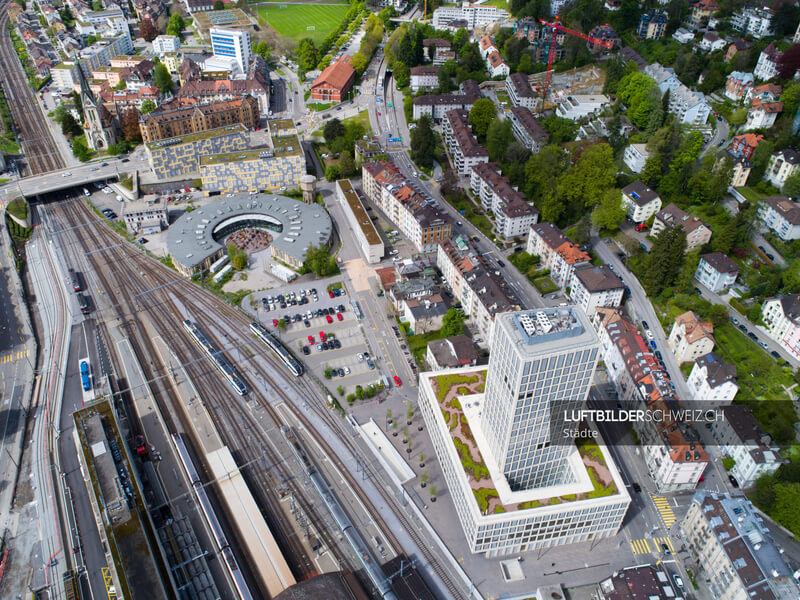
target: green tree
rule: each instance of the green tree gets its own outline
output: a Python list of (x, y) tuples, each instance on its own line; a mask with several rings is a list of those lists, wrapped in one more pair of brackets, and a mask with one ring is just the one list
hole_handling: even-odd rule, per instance
[[(539, 204), (542, 198), (554, 194), (558, 177), (569, 167), (569, 156), (559, 145), (551, 144), (546, 146), (538, 153), (531, 156), (525, 167), (525, 193), (528, 199), (535, 202), (540, 211), (542, 210)], [(542, 215), (544, 220), (552, 220), (546, 218)]]
[(324, 373), (324, 377), (327, 379), (331, 379), (332, 377), (333, 370), (329, 365), (325, 365), (323, 373)]
[(70, 138), (81, 135), (82, 129), (80, 125), (76, 121), (70, 112), (65, 112), (60, 122), (61, 126), (62, 134)]
[(484, 140), (492, 120), (495, 118), (496, 110), (496, 106), (492, 100), (488, 98), (481, 98), (475, 101), (469, 113), (469, 121), (472, 126), (473, 131), (479, 140)]
[(744, 107), (737, 109), (731, 114), (729, 119), (729, 123), (734, 126), (738, 126), (742, 125), (746, 122), (748, 113), (748, 109)]
[(323, 129), (323, 135), (328, 146), (330, 147), (336, 139), (344, 135), (345, 135), (345, 128), (343, 123), (337, 118), (335, 117), (327, 121)]
[(466, 319), (466, 317), (462, 311), (456, 308), (450, 308), (442, 318), (441, 334), (446, 337), (454, 336), (463, 333), (463, 323)]
[(554, 115), (549, 116), (540, 122), (549, 135), (549, 142), (552, 144), (560, 144), (574, 140), (579, 127), (578, 124), (571, 120), (558, 117)]
[(155, 110), (156, 106), (154, 101), (150, 99), (147, 99), (142, 102), (140, 109), (141, 114), (145, 115), (150, 113)]
[(223, 0), (216, 0), (213, 5), (213, 10), (217, 11), (220, 10), (224, 10), (225, 8), (225, 4), (221, 1)]
[(735, 466), (736, 462), (734, 458), (729, 456), (724, 456), (722, 459), (722, 464), (726, 471), (729, 471)]
[(84, 120), (84, 113), (82, 99), (81, 95), (77, 91), (73, 91), (71, 95), (75, 108), (78, 113), (80, 120)]
[(436, 139), (432, 127), (431, 118), (427, 115), (423, 115), (418, 121), (417, 126), (411, 134), (411, 157), (414, 162), (421, 167), (430, 168), (433, 166), (433, 159), (436, 143)]
[(750, 181), (757, 181), (762, 179), (772, 154), (775, 149), (774, 144), (769, 140), (765, 139), (760, 141), (758, 145), (755, 149), (751, 158), (751, 163), (752, 169), (750, 175)]
[(617, 189), (611, 188), (606, 190), (598, 203), (593, 210), (591, 217), (591, 221), (595, 228), (600, 229), (606, 229), (612, 231), (618, 229), (620, 223), (625, 219), (626, 211), (621, 202), (621, 192)]
[(410, 83), (410, 68), (404, 61), (398, 60), (393, 63), (393, 74), (397, 83), (398, 88), (402, 89), (408, 87)]
[(340, 384), (337, 388), (337, 391), (340, 396), (344, 396), (345, 394), (345, 390), (343, 386), (341, 385)]
[(339, 162), (338, 164), (341, 176), (346, 178), (352, 176), (355, 172), (355, 165), (354, 160), (350, 151), (349, 150), (345, 150), (341, 152)]
[(486, 148), (489, 153), (490, 160), (497, 162), (502, 162), (508, 148), (514, 139), (511, 122), (509, 119), (502, 119), (496, 116), (492, 121), (488, 129), (486, 137)]
[(570, 216), (576, 217), (582, 215), (585, 208), (589, 208), (597, 204), (607, 191), (614, 186), (616, 179), (616, 168), (614, 163), (613, 152), (609, 144), (595, 144), (581, 154), (573, 167), (559, 178), (557, 189), (557, 197), (571, 208)]
[(351, 59), (351, 65), (356, 72), (359, 77), (363, 74), (368, 64), (368, 57), (361, 52), (357, 52)]
[(307, 250), (303, 268), (303, 272), (312, 272), (318, 277), (325, 277), (337, 274), (339, 271), (335, 258), (331, 254), (331, 250), (325, 246), (315, 247), (310, 245)]
[(235, 270), (240, 271), (248, 267), (248, 254), (233, 244), (228, 244), (227, 250), (231, 265)]
[(724, 254), (728, 254), (736, 241), (738, 228), (739, 224), (737, 219), (727, 219), (724, 226), (716, 231), (714, 233), (711, 240), (711, 247), (716, 252), (720, 252)]
[(82, 137), (76, 137), (72, 142), (72, 146), (73, 154), (82, 162), (88, 161), (91, 157), (91, 152), (88, 147), (85, 137), (81, 136)]
[(317, 65), (319, 58), (318, 51), (313, 41), (309, 38), (303, 38), (298, 44), (296, 51), (298, 59), (298, 65), (305, 71), (313, 70)]
[(788, 176), (782, 188), (782, 193), (790, 197), (796, 198), (796, 197), (800, 196), (800, 171)]
[(643, 72), (636, 71), (624, 76), (619, 82), (617, 89), (617, 95), (619, 99), (628, 109), (627, 114), (632, 123), (638, 127), (643, 128), (648, 127), (650, 113), (657, 105), (661, 106), (662, 98), (655, 81)]
[(643, 280), (644, 288), (651, 297), (657, 296), (666, 288), (673, 284), (684, 261), (684, 254), (686, 246), (686, 233), (683, 227), (666, 228), (659, 233), (654, 242), (645, 264), (645, 270)]
[(154, 72), (154, 81), (156, 85), (161, 92), (166, 94), (171, 92), (174, 84), (170, 74), (163, 62), (156, 65)]
[(183, 17), (178, 13), (174, 13), (170, 16), (167, 28), (167, 34), (175, 36), (182, 39), (182, 34), (185, 27), (185, 23)]
[(342, 177), (340, 169), (337, 164), (330, 164), (325, 169), (325, 177), (327, 181), (334, 181), (339, 179)]
[(698, 267), (700, 258), (700, 249), (691, 252), (685, 255), (683, 264), (680, 269), (678, 277), (677, 276), (675, 286), (677, 289), (688, 293), (692, 291), (694, 286), (693, 279)]

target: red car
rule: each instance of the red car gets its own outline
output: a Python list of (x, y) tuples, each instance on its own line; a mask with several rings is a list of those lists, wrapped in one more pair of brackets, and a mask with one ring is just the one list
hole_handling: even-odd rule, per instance
[(394, 378), (394, 380), (396, 384), (398, 387), (402, 385), (402, 383), (399, 377), (400, 376), (395, 375)]
[(277, 327), (278, 325), (278, 321), (277, 319), (273, 319), (272, 322), (273, 322), (273, 326)]
[(326, 340), (326, 336), (324, 332), (322, 331), (320, 331), (319, 334), (320, 340), (324, 342)]
[(647, 225), (646, 225), (643, 223), (636, 225), (635, 229), (637, 230), (635, 231), (643, 231), (647, 230)]
[(329, 291), (329, 296), (330, 298), (334, 298), (335, 296), (333, 291), (331, 291), (333, 290)]
[(308, 339), (309, 343), (313, 344), (314, 342), (314, 337), (310, 335), (309, 334)]
[(341, 313), (337, 313), (337, 317), (338, 321), (342, 321), (343, 319), (343, 317)]
[(326, 315), (327, 322), (330, 324), (331, 322), (332, 324), (332, 317), (330, 315)]

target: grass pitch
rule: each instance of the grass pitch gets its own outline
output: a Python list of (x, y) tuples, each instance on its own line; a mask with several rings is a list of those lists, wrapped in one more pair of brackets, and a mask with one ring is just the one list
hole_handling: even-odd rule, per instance
[(294, 39), (298, 41), (304, 38), (311, 38), (316, 45), (320, 44), (329, 33), (341, 23), (350, 7), (350, 4), (300, 4), (294, 3), (280, 4), (275, 3), (267, 5), (252, 6), (253, 10), (257, 13), (260, 21), (273, 29), (280, 35)]

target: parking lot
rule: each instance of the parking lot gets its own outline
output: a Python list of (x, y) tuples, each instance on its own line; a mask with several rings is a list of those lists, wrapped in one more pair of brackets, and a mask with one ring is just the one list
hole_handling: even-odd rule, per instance
[[(339, 291), (340, 295), (331, 297), (327, 287), (316, 287), (317, 283), (291, 284), (254, 294), (254, 306), (258, 319), (304, 362), (307, 368), (332, 389), (342, 386), (346, 394), (355, 393), (357, 385), (365, 388), (382, 380), (380, 357), (371, 356), (349, 297), (342, 287)], [(330, 380), (324, 379), (326, 367), (333, 371)], [(285, 328), (275, 325), (285, 319)]]

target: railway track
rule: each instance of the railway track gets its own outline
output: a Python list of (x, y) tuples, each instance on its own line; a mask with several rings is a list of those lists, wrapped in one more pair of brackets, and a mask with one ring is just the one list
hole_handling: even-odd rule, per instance
[(25, 169), (20, 172), (25, 175), (36, 175), (65, 168), (65, 164), (59, 153), (49, 128), (40, 110), (38, 102), (28, 84), (26, 76), (13, 46), (8, 28), (9, 19), (6, 7), (8, 2), (4, 0), (0, 6), (0, 73), (2, 73), (2, 83), (17, 132), (18, 139), (21, 143), (26, 159)]
[[(195, 345), (181, 325), (182, 318), (192, 317), (222, 349), (234, 347), (250, 357), (236, 364), (240, 373), (249, 383), (251, 395), (273, 420), (269, 431), (277, 430), (284, 422), (257, 382), (268, 383), (310, 433), (315, 429), (301, 411), (295, 410), (294, 399), (301, 397), (335, 431), (340, 433), (339, 438), (353, 453), (364, 454), (351, 439), (352, 432), (347, 422), (331, 414), (321, 389), (307, 377), (284, 379), (285, 368), (253, 338), (248, 329), (249, 321), (243, 314), (170, 270), (146, 258), (139, 249), (119, 243), (119, 238), (105, 227), (80, 224), (97, 217), (80, 201), (60, 206), (70, 214), (69, 220), (88, 250), (97, 248), (105, 250), (88, 255), (109, 293), (122, 295), (116, 307), (124, 305), (129, 313), (126, 321), (135, 335), (136, 328), (130, 324), (135, 313), (144, 312), (186, 365), (193, 380), (203, 382), (205, 402), (226, 444), (234, 451), (238, 463), (250, 462), (261, 467), (252, 473), (249, 468), (242, 470), (261, 506), (273, 506), (263, 492), (291, 482), (297, 487), (296, 475), (280, 466), (286, 463), (270, 446), (261, 423), (257, 423), (245, 404), (221, 378), (209, 360), (197, 360)], [(466, 598), (465, 590), (457, 585), (453, 576), (443, 566), (402, 509), (388, 487), (372, 469), (367, 466), (367, 473), (387, 503), (397, 508), (394, 512), (422, 553), (426, 562), (454, 598)], [(317, 435), (315, 440), (354, 490), (395, 551), (401, 551), (401, 545), (344, 465), (321, 436)], [(298, 489), (294, 499), (299, 500), (305, 514), (310, 515), (318, 532), (323, 535), (329, 528), (303, 497), (303, 489)], [(169, 320), (165, 315), (176, 312), (172, 296), (178, 296), (185, 305), (192, 303), (193, 313)], [(152, 359), (144, 375), (151, 381), (163, 376), (167, 371), (154, 369)], [(139, 348), (135, 348), (139, 356), (158, 356), (144, 339)], [(291, 543), (292, 531), (281, 533), (280, 525), (275, 533), (283, 537), (282, 548), (295, 549)], [(281, 473), (276, 481), (268, 469), (259, 466), (261, 456)], [(287, 380), (295, 389), (294, 398), (282, 389)], [(333, 551), (337, 546), (329, 536), (324, 541)], [(267, 441), (258, 448), (252, 442), (260, 439)], [(122, 285), (115, 285), (108, 279), (112, 275)], [(219, 333), (220, 323), (225, 323), (226, 332)]]

